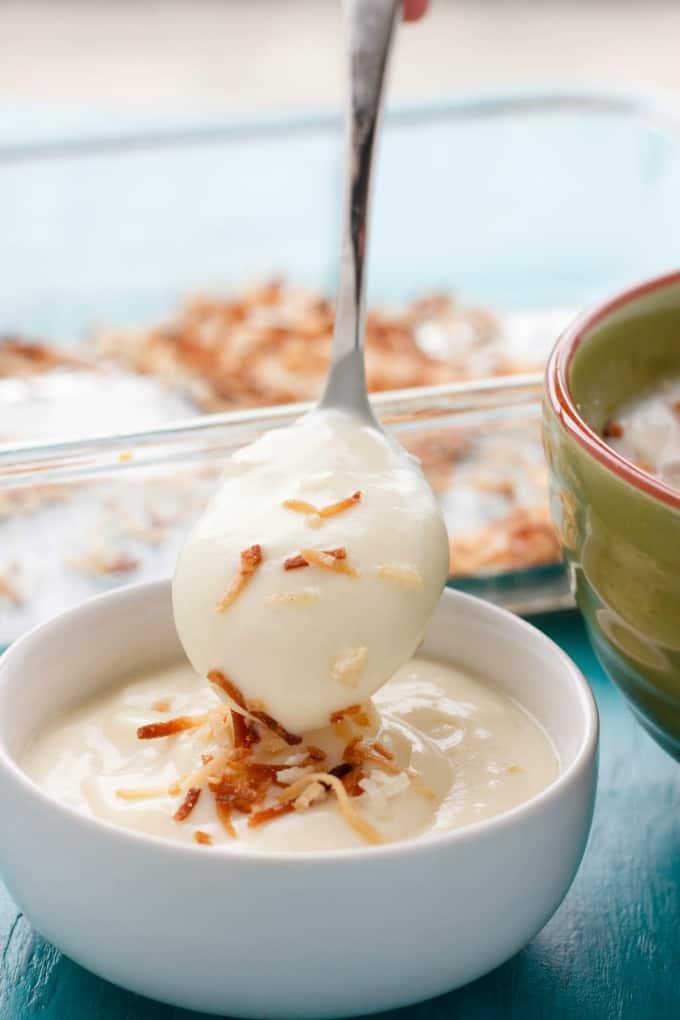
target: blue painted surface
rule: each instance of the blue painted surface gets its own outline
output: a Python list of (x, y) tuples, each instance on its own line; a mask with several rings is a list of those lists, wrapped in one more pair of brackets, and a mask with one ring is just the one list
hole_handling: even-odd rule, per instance
[[(571, 891), (553, 919), (529, 946), (497, 971), (461, 990), (420, 1005), (382, 1015), (384, 1020), (617, 1020), (664, 1020), (680, 1016), (680, 768), (643, 733), (600, 669), (587, 642), (581, 620), (575, 612), (538, 617), (533, 620), (574, 658), (590, 681), (599, 703), (602, 725), (600, 786), (592, 834), (584, 862)], [(65, 958), (38, 936), (18, 913), (7, 895), (0, 887), (0, 1020), (40, 1017), (44, 1020), (198, 1020), (198, 1016), (131, 995), (93, 976)]]

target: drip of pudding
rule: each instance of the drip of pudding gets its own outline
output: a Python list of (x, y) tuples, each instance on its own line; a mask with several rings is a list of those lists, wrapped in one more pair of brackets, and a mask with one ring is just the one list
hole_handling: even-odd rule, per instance
[(537, 794), (555, 779), (559, 769), (556, 754), (546, 733), (528, 713), (496, 689), (450, 666), (416, 657), (391, 678), (370, 704), (351, 706), (293, 745), (262, 722), (232, 713), (185, 662), (133, 677), (52, 722), (36, 734), (21, 760), (25, 771), (54, 799), (120, 826), (172, 840), (238, 849), (300, 851), (347, 848), (405, 839), (457, 828), (508, 810)]
[(680, 490), (680, 379), (669, 379), (621, 407), (614, 418), (604, 427), (604, 437), (613, 449), (635, 465), (657, 477), (671, 487)]
[[(448, 541), (441, 512), (417, 462), (380, 431), (341, 411), (318, 411), (289, 428), (273, 431), (235, 454), (227, 465), (221, 486), (190, 534), (178, 560), (173, 586), (173, 607), (178, 633), (190, 662), (202, 677), (217, 671), (236, 684), (248, 703), (273, 717), (290, 732), (300, 734), (325, 725), (331, 713), (348, 705), (366, 702), (413, 654), (444, 586), (448, 569)], [(224, 684), (217, 691), (235, 707)]]

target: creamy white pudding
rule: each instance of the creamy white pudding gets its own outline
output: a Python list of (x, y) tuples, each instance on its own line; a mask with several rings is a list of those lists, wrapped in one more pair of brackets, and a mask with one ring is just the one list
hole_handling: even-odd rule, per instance
[(387, 436), (360, 419), (339, 411), (318, 411), (288, 428), (272, 431), (230, 458), (219, 490), (191, 532), (179, 558), (173, 584), (173, 607), (178, 634), (190, 661), (202, 677), (217, 669), (235, 681), (247, 701), (254, 702), (294, 733), (302, 733), (325, 724), (331, 712), (367, 699), (414, 654), (448, 574), (448, 542), (442, 514), (417, 462)]
[(609, 445), (628, 460), (672, 487), (680, 489), (680, 379), (668, 380), (621, 407), (613, 420), (605, 426), (604, 435)]
[[(232, 713), (187, 663), (176, 664), (132, 677), (38, 731), (23, 755), (22, 767), (52, 798), (120, 826), (181, 842), (202, 842), (229, 848), (297, 851), (344, 848), (405, 839), (456, 828), (505, 812), (537, 794), (557, 777), (560, 765), (550, 739), (538, 723), (521, 707), (491, 685), (440, 662), (417, 657), (397, 671), (369, 705), (352, 708), (339, 719), (290, 746), (258, 722), (258, 741), (235, 752)], [(180, 719), (187, 728), (162, 737), (162, 732)], [(251, 805), (243, 792), (258, 787)], [(266, 772), (277, 781), (258, 785)], [(238, 786), (247, 803), (237, 802)], [(225, 795), (218, 809), (219, 790)]]

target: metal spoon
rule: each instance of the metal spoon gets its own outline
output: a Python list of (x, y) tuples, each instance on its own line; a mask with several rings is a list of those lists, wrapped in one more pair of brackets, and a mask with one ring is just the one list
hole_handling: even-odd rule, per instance
[[(319, 406), (290, 428), (271, 433), (235, 455), (217, 493), (192, 531), (179, 557), (173, 585), (175, 622), (188, 657), (201, 676), (219, 671), (235, 679), (244, 697), (264, 703), (268, 712), (294, 735), (325, 727), (332, 713), (368, 700), (415, 652), (447, 577), (449, 547), (440, 507), (414, 459), (380, 429), (368, 401), (363, 356), (364, 330), (364, 273), (371, 176), (385, 72), (395, 20), (401, 5), (397, 0), (348, 0), (346, 5), (351, 66), (351, 98), (343, 234), (335, 334), (327, 386)], [(304, 566), (316, 571), (312, 588), (302, 591), (300, 581), (286, 578), (286, 570)], [(283, 615), (273, 608), (283, 601), (310, 600)], [(335, 570), (335, 553), (345, 569)]]
[(320, 405), (321, 410), (340, 409), (364, 418), (379, 428), (368, 400), (363, 353), (364, 340), (365, 265), (374, 158), (382, 111), (385, 78), (396, 20), (401, 11), (401, 0), (344, 0), (343, 8), (346, 29), (350, 92), (346, 118), (346, 154), (343, 220), (335, 326), (330, 370)]

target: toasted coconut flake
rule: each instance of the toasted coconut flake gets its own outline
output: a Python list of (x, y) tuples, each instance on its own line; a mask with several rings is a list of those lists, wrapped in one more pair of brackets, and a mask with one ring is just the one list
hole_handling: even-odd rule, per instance
[(346, 558), (340, 558), (330, 553), (320, 550), (308, 549), (304, 549), (300, 551), (302, 556), (310, 566), (314, 566), (338, 573), (353, 577), (360, 577), (360, 571), (355, 567), (350, 564)]
[(273, 735), (263, 739), (260, 746), (261, 751), (266, 754), (273, 755), (279, 754), (285, 750), (289, 746), (280, 737)]
[(343, 760), (355, 764), (362, 764), (369, 762), (378, 766), (387, 772), (395, 775), (403, 771), (397, 764), (386, 758), (372, 746), (366, 746), (361, 735), (355, 737), (348, 743), (343, 752)]
[(361, 710), (361, 705), (357, 704), (353, 704), (342, 709), (331, 712), (329, 719), (332, 724), (339, 722), (347, 715), (351, 715)]
[(341, 779), (349, 797), (356, 797), (361, 796), (363, 792), (361, 786), (361, 782), (365, 775), (364, 771), (358, 767), (352, 767), (351, 771)]
[(373, 750), (380, 754), (384, 757), (389, 760), (394, 760), (394, 755), (382, 742), (378, 741), (374, 741), (371, 746)]
[(381, 579), (386, 580), (404, 587), (416, 589), (423, 587), (423, 580), (422, 576), (417, 569), (409, 565), (397, 564), (392, 563), (390, 564), (381, 564), (376, 567), (376, 572)]
[(288, 557), (284, 562), (284, 570), (291, 570), (309, 567), (308, 561), (299, 555), (294, 555), (296, 556)]
[(159, 699), (152, 704), (151, 709), (154, 711), (162, 713), (170, 710), (172, 702), (171, 698), (166, 697)]
[(247, 708), (245, 699), (237, 685), (227, 677), (220, 670), (214, 669), (208, 672), (207, 679), (213, 684), (221, 688), (238, 707), (245, 711)]
[(259, 811), (251, 815), (248, 820), (248, 826), (254, 828), (294, 811), (294, 807), (292, 803), (279, 803)]
[(340, 652), (336, 655), (332, 665), (331, 672), (333, 680), (344, 684), (349, 687), (355, 687), (359, 684), (364, 668), (368, 654), (368, 648), (363, 645), (358, 645)]
[(6, 574), (0, 574), (0, 597), (5, 597), (13, 606), (20, 607), (24, 602), (24, 596), (19, 587), (11, 577)]
[(217, 612), (223, 612), (230, 607), (249, 582), (262, 561), (262, 550), (260, 544), (255, 544), (241, 552), (241, 567), (238, 573), (231, 581), (225, 593), (216, 605)]
[(370, 843), (377, 845), (384, 842), (383, 837), (358, 813), (350, 802), (347, 792), (341, 780), (329, 773), (318, 772), (320, 773), (312, 773), (279, 794), (279, 803), (289, 803), (296, 800), (306, 787), (312, 783), (318, 782), (330, 787), (337, 796), (340, 808), (347, 822), (353, 828)]
[(490, 570), (508, 570), (557, 562), (561, 556), (559, 537), (550, 519), (549, 511), (543, 506), (529, 507), (517, 506), (505, 517), (474, 531), (453, 536), (450, 541), (451, 571), (454, 576), (464, 576)]
[(253, 743), (257, 743), (259, 738), (252, 723), (245, 717), (240, 712), (231, 710), (231, 721), (233, 733), (234, 747), (238, 749), (251, 747)]
[(343, 717), (336, 721), (332, 725), (334, 734), (337, 739), (346, 743), (351, 739), (355, 731), (346, 718)]
[(200, 716), (180, 716), (173, 719), (160, 721), (141, 726), (136, 730), (138, 739), (154, 739), (169, 736), (183, 731), (197, 728), (207, 720), (205, 714)]
[(208, 833), (202, 830), (195, 830), (193, 835), (196, 842), (200, 845), (213, 845), (213, 840), (212, 836)]
[(150, 787), (146, 788), (122, 788), (115, 791), (117, 797), (123, 800), (133, 801), (163, 797), (167, 795), (167, 789), (163, 787)]
[(267, 597), (266, 603), (274, 605), (288, 605), (292, 604), (303, 605), (307, 605), (312, 604), (319, 599), (321, 594), (320, 589), (307, 587), (298, 591), (282, 592), (275, 593)]
[(233, 741), (233, 729), (231, 718), (230, 710), (226, 707), (216, 707), (208, 712), (207, 723), (210, 733), (215, 742), (221, 746), (229, 746)]
[(477, 490), (481, 492), (499, 496), (506, 499), (510, 500), (514, 499), (516, 492), (516, 487), (515, 483), (512, 479), (489, 477), (484, 476), (472, 479), (472, 483)]
[(260, 722), (270, 730), (280, 737), (289, 745), (296, 745), (302, 743), (302, 737), (291, 733), (284, 728), (280, 723), (267, 713), (262, 711), (253, 711), (251, 714)]
[(247, 738), (248, 728), (246, 720), (240, 713), (233, 711), (231, 715), (233, 732), (234, 746), (238, 748), (247, 746)]
[(317, 508), (312, 504), (303, 500), (292, 498), (294, 499), (288, 499), (283, 502), (283, 507), (292, 511), (305, 515), (318, 514)]
[(362, 706), (359, 710), (351, 715), (351, 719), (354, 724), (362, 728), (368, 728), (371, 724), (371, 720), (366, 710)]
[[(284, 570), (290, 570), (304, 568), (310, 565), (308, 561), (300, 554), (287, 558), (284, 562)], [(334, 549), (323, 550), (324, 555), (331, 557), (337, 560), (343, 560), (347, 558), (346, 547), (339, 547)]]
[(223, 748), (210, 757), (210, 761), (205, 762), (198, 768), (180, 778), (170, 785), (167, 792), (172, 796), (176, 796), (192, 787), (201, 787), (213, 777), (218, 777), (227, 765), (234, 752), (227, 748)]
[(124, 552), (113, 553), (105, 550), (91, 549), (80, 556), (67, 561), (68, 565), (84, 574), (96, 576), (100, 576), (130, 573), (138, 569), (140, 561)]
[(276, 720), (266, 712), (260, 709), (255, 709), (247, 703), (239, 688), (219, 670), (210, 670), (207, 675), (210, 682), (217, 686), (236, 704), (238, 712), (254, 721), (259, 722), (290, 745), (295, 745), (302, 742), (302, 738), (289, 732)]
[(326, 519), (336, 516), (355, 506), (361, 500), (362, 494), (359, 490), (350, 496), (326, 506), (319, 508), (307, 501), (296, 498), (285, 500), (283, 504), (284, 508), (305, 515), (310, 526), (317, 527)]
[(237, 838), (237, 834), (231, 819), (231, 809), (224, 803), (216, 800), (215, 805), (216, 811), (218, 818), (224, 829), (231, 838)]
[(307, 753), (310, 758), (315, 761), (323, 761), (327, 757), (326, 753), (320, 748), (313, 745), (307, 745)]
[(178, 822), (182, 822), (190, 815), (199, 799), (201, 794), (201, 787), (191, 787), (187, 792), (183, 800), (173, 815), (173, 819)]
[(359, 503), (362, 497), (361, 491), (357, 490), (350, 496), (341, 500), (328, 505), (320, 509), (318, 513), (323, 520), (337, 515), (344, 512)]

